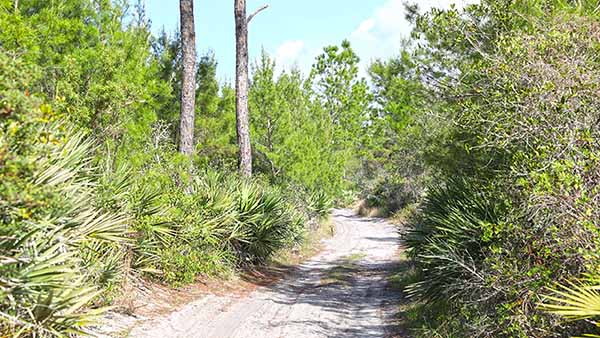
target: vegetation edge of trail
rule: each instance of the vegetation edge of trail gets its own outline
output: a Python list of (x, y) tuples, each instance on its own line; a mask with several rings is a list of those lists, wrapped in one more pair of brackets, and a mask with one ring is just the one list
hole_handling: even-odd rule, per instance
[[(247, 66), (247, 97), (236, 105), (240, 90), (217, 79), (218, 58), (211, 52), (196, 57), (182, 50), (194, 43), (179, 34), (153, 34), (142, 2), (77, 0), (53, 1), (0, 1), (0, 156), (0, 334), (18, 337), (83, 335), (104, 307), (113, 303), (132, 280), (147, 279), (177, 287), (193, 282), (199, 276), (217, 276), (241, 267), (265, 264), (279, 251), (297, 247), (331, 208), (362, 200), (361, 211), (404, 221), (410, 276), (403, 287), (411, 302), (407, 315), (415, 337), (556, 338), (597, 333), (600, 236), (600, 159), (600, 82), (598, 7), (593, 1), (538, 1), (482, 0), (474, 4), (422, 11), (409, 3), (404, 11), (413, 29), (396, 56), (372, 61), (362, 78), (360, 59), (348, 40), (323, 48), (306, 74), (295, 68), (280, 70), (266, 51)], [(244, 174), (240, 174), (238, 127), (244, 127)], [(247, 115), (242, 124), (235, 117), (240, 107)], [(244, 6), (238, 22), (248, 24)], [(185, 155), (177, 151), (185, 143)]]

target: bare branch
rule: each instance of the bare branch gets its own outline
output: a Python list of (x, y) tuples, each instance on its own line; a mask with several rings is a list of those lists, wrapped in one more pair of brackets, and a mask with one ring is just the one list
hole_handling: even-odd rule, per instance
[(266, 4), (264, 5), (255, 11), (255, 12), (248, 16), (247, 20), (247, 24), (249, 24), (252, 19), (259, 13), (264, 10), (268, 8), (269, 6), (270, 5)]

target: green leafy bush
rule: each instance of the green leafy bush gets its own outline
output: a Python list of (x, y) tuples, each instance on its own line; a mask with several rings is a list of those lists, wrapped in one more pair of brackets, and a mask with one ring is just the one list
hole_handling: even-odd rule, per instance
[(444, 186), (433, 186), (429, 189), (422, 206), (422, 215), (414, 224), (407, 234), (407, 243), (410, 249), (410, 254), (414, 257), (421, 272), (420, 281), (408, 287), (409, 295), (425, 301), (435, 301), (456, 298), (476, 298), (478, 294), (489, 292), (485, 278), (480, 270), (493, 242), (503, 227), (501, 219), (506, 208), (497, 197), (469, 181), (451, 180)]
[(333, 202), (326, 192), (322, 191), (313, 191), (308, 197), (308, 206), (309, 210), (317, 215), (322, 218), (327, 216), (330, 212), (333, 206)]
[(247, 181), (233, 173), (228, 175), (212, 170), (199, 171), (177, 153), (162, 148), (152, 150), (155, 161), (147, 165), (142, 176), (128, 195), (132, 202), (144, 195), (142, 189), (153, 191), (153, 200), (143, 203), (145, 210), (158, 210), (144, 214), (133, 214), (132, 228), (135, 232), (133, 267), (139, 271), (149, 273), (175, 285), (190, 283), (199, 275), (212, 276), (224, 273), (237, 266), (264, 262), (277, 250), (293, 245), (302, 239), (309, 216), (279, 189), (258, 181)]
[(224, 257), (226, 253), (215, 250), (208, 250), (205, 248), (197, 248), (190, 244), (184, 244), (172, 245), (169, 247), (163, 248), (159, 251), (160, 259), (160, 264), (164, 281), (172, 285), (177, 286), (193, 283), (199, 276), (203, 276), (226, 273), (229, 266), (226, 264), (229, 257)]
[[(589, 75), (599, 73), (596, 15), (586, 7), (566, 3), (541, 6), (531, 3), (516, 4), (507, 8), (499, 7), (504, 2), (484, 1), (461, 16), (457, 10), (431, 12), (418, 18), (418, 31), (429, 40), (427, 55), (421, 62), (432, 68), (441, 67), (450, 70), (445, 74), (437, 74), (447, 86), (441, 90), (447, 96), (461, 99), (439, 101), (438, 114), (448, 121), (437, 156), (431, 163), (435, 186), (429, 189), (419, 217), (414, 220), (409, 238), (420, 279), (408, 289), (412, 295), (426, 302), (422, 313), (434, 313), (424, 337), (439, 330), (450, 336), (489, 337), (565, 337), (590, 332), (586, 322), (564, 322), (537, 307), (553, 284), (597, 272), (600, 244), (598, 228), (598, 137), (598, 81)], [(468, 41), (454, 39), (465, 31), (496, 33), (477, 37), (476, 47)], [(562, 289), (562, 296), (573, 296), (573, 292)]]
[(111, 282), (118, 274), (119, 266), (111, 258), (114, 248), (122, 249), (127, 242), (127, 216), (122, 213), (108, 212), (99, 207), (95, 197), (94, 169), (91, 164), (92, 143), (81, 135), (71, 131), (47, 105), (40, 105), (38, 100), (28, 95), (27, 83), (30, 75), (19, 59), (0, 52), (0, 164), (0, 258), (0, 334), (15, 336), (61, 336), (67, 333), (81, 333), (99, 311), (88, 308), (101, 292), (98, 284)]
[(385, 215), (391, 215), (398, 211), (403, 209), (419, 201), (422, 193), (421, 188), (418, 181), (414, 178), (408, 179), (394, 175), (392, 176), (387, 176), (383, 179), (377, 182), (373, 188), (363, 193), (363, 197), (368, 208), (383, 208)]

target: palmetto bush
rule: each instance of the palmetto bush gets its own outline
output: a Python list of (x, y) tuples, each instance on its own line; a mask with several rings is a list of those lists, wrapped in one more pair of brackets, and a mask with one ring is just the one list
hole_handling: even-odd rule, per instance
[(456, 298), (465, 295), (476, 298), (478, 293), (485, 291), (485, 276), (479, 271), (486, 256), (488, 244), (493, 240), (493, 234), (489, 231), (499, 224), (499, 215), (502, 215), (501, 204), (482, 188), (471, 182), (458, 179), (450, 180), (443, 186), (434, 186), (430, 188), (423, 203), (422, 217), (417, 221), (407, 235), (407, 243), (420, 271), (420, 280), (407, 288), (411, 296), (427, 301), (433, 301)]
[(257, 182), (247, 181), (234, 175), (227, 177), (212, 170), (198, 176), (195, 182), (192, 197), (203, 206), (201, 220), (203, 228), (208, 228), (215, 238), (212, 242), (218, 242), (225, 246), (244, 262), (249, 262), (263, 261), (275, 251), (293, 243), (298, 240), (302, 234), (306, 219), (297, 209), (297, 207), (288, 201), (279, 189), (272, 187), (265, 187)]
[(321, 190), (317, 190), (319, 191), (314, 191), (308, 195), (308, 207), (310, 211), (314, 213), (318, 216), (322, 218), (327, 216), (330, 212), (333, 206), (333, 202), (326, 192)]
[(164, 175), (184, 168), (173, 168), (171, 164), (178, 161), (165, 160), (161, 165), (148, 171), (147, 179), (161, 181), (160, 194), (155, 202), (163, 209), (152, 215), (137, 217), (132, 227), (135, 231), (134, 261), (133, 265), (136, 270), (150, 273), (174, 285), (190, 283), (199, 275), (213, 275), (222, 273), (237, 266), (264, 262), (273, 252), (300, 241), (303, 235), (307, 216), (278, 189), (240, 178), (233, 174), (227, 175), (211, 170), (197, 171), (188, 167), (182, 170), (190, 173), (187, 189), (181, 189), (176, 180)]
[(89, 308), (101, 292), (100, 283), (106, 283), (119, 274), (120, 261), (114, 257), (115, 248), (126, 245), (126, 216), (118, 212), (108, 212), (99, 207), (96, 198), (96, 183), (90, 155), (91, 142), (58, 122), (61, 118), (48, 106), (42, 105), (26, 91), (30, 76), (36, 72), (25, 68), (18, 59), (0, 53), (0, 336), (26, 336), (49, 337), (82, 332), (100, 311)]
[[(566, 284), (558, 284), (552, 288), (548, 288), (548, 294), (543, 297), (543, 301), (540, 305), (541, 309), (563, 317), (567, 320), (572, 321), (588, 321), (597, 327), (596, 331), (600, 334), (600, 324), (597, 320), (600, 316), (600, 279), (596, 276), (589, 276), (586, 279)], [(591, 337), (598, 338), (600, 335), (592, 334), (585, 334), (584, 337)]]
[[(109, 252), (113, 246), (125, 244), (126, 218), (123, 214), (106, 212), (96, 206), (94, 182), (92, 178), (90, 151), (91, 143), (81, 136), (53, 121), (57, 117), (48, 106), (38, 106), (34, 99), (23, 96), (21, 105), (11, 106), (7, 93), (9, 89), (0, 87), (0, 180), (0, 291), (0, 335), (23, 336), (59, 336), (68, 333), (80, 333), (99, 311), (87, 308), (100, 292), (96, 286), (93, 265), (104, 265), (104, 273), (112, 263), (107, 254), (102, 254), (92, 260), (88, 259), (90, 251)], [(109, 269), (119, 269), (114, 265)], [(105, 257), (105, 263), (99, 263)]]
[(303, 230), (306, 219), (296, 212), (293, 205), (287, 202), (281, 192), (275, 189), (261, 188), (255, 184), (244, 182), (239, 184), (235, 192), (237, 200), (238, 226), (244, 230), (245, 237), (240, 237), (237, 243), (232, 243), (239, 255), (252, 261), (263, 261), (276, 251), (299, 240)]

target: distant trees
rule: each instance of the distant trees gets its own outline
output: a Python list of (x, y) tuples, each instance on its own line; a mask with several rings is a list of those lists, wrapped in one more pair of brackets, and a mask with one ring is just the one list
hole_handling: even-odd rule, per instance
[[(311, 108), (312, 114), (320, 123), (318, 127), (327, 139), (323, 141), (323, 146), (328, 148), (328, 161), (330, 166), (340, 173), (341, 177), (329, 177), (340, 185), (346, 184), (353, 180), (360, 164), (359, 159), (364, 141), (369, 129), (370, 109), (369, 105), (371, 96), (365, 79), (359, 76), (359, 58), (351, 47), (349, 41), (343, 41), (341, 46), (328, 46), (323, 49), (323, 53), (318, 55), (305, 84), (306, 90), (310, 92)], [(344, 190), (342, 185), (336, 189)]]
[(209, 52), (200, 57), (198, 64), (197, 79), (196, 112), (199, 117), (196, 121), (196, 125), (197, 159), (202, 165), (220, 168), (224, 170), (232, 170), (236, 167), (237, 149), (236, 141), (235, 94), (234, 89), (228, 84), (219, 85), (216, 74), (218, 63), (213, 52)]
[(181, 26), (182, 48), (183, 67), (180, 115), (180, 130), (179, 151), (184, 154), (191, 155), (193, 151), (194, 144), (195, 94), (195, 68), (196, 62), (195, 39), (193, 4), (193, 0), (180, 0), (180, 16)]
[[(358, 58), (348, 43), (344, 41), (342, 49), (336, 46), (326, 47), (314, 66), (310, 78), (303, 77), (299, 70), (295, 69), (276, 74), (275, 62), (264, 52), (252, 68), (252, 78), (249, 91), (249, 102), (255, 172), (263, 173), (279, 182), (293, 181), (313, 189), (322, 189), (334, 195), (350, 187), (350, 180), (355, 174), (363, 142), (362, 138), (370, 132), (367, 123), (370, 96), (364, 79), (358, 76)], [(336, 94), (328, 98), (326, 93)]]
[(309, 82), (312, 87), (314, 99), (318, 101), (328, 114), (340, 149), (351, 147), (360, 139), (363, 124), (368, 118), (369, 93), (365, 78), (358, 77), (358, 65), (360, 60), (351, 47), (349, 41), (344, 40), (340, 46), (326, 46), (322, 54), (318, 56), (309, 76)]

